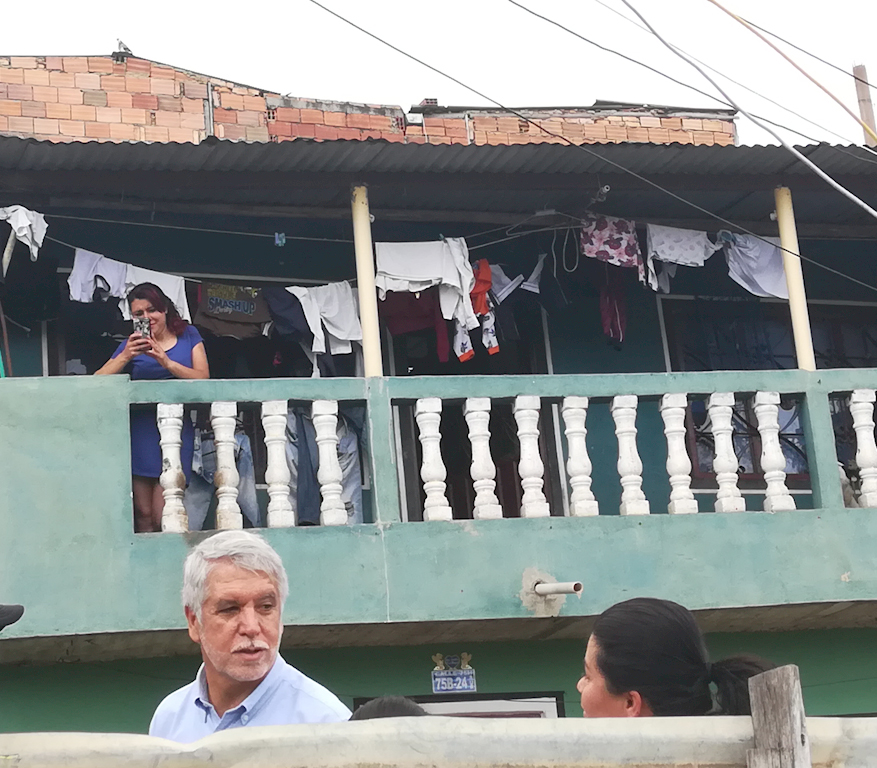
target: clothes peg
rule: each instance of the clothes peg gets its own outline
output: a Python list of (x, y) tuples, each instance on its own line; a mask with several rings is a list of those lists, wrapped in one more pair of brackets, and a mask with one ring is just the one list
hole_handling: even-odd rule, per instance
[(285, 246), (286, 242), (286, 237), (285, 233), (275, 233), (274, 238), (274, 242), (275, 246), (280, 247)]

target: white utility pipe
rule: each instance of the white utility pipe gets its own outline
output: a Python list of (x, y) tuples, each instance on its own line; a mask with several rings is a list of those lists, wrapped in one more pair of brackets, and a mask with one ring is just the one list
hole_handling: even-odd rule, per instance
[(775, 204), (782, 251), (783, 265), (789, 296), (789, 303), (798, 368), (804, 370), (815, 371), (816, 367), (807, 302), (791, 194), (789, 188), (781, 186), (775, 189)]
[(353, 187), (351, 202), (357, 277), (357, 288), (363, 337), (362, 341), (364, 362), (364, 372), (366, 377), (382, 377), (383, 373), (375, 279), (375, 271), (371, 230), (371, 220), (368, 201), (367, 188), (364, 184)]
[(583, 584), (580, 582), (555, 582), (553, 583), (539, 582), (535, 584), (534, 591), (541, 596), (547, 596), (569, 594), (576, 594), (580, 596), (583, 590)]

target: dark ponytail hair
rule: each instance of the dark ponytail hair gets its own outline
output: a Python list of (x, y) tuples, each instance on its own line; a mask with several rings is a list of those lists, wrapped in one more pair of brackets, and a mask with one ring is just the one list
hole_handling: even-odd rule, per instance
[[(703, 636), (691, 612), (674, 602), (652, 598), (635, 598), (612, 606), (597, 618), (592, 633), (597, 646), (596, 662), (611, 694), (638, 691), (655, 716), (677, 716), (713, 714), (736, 715), (751, 714), (747, 679), (775, 666), (754, 656), (734, 656), (710, 665)], [(716, 685), (715, 702), (710, 684)]]
[(188, 324), (180, 315), (175, 305), (166, 295), (159, 286), (152, 283), (144, 282), (134, 287), (126, 296), (129, 308), (135, 300), (147, 300), (155, 309), (166, 313), (166, 323), (168, 330), (176, 336), (180, 336), (185, 330)]

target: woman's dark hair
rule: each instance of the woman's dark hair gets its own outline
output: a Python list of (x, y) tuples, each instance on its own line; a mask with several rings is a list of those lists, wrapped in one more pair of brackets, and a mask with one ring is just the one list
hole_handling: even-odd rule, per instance
[[(655, 716), (676, 716), (713, 714), (742, 715), (751, 714), (748, 686), (748, 678), (775, 667), (772, 663), (754, 656), (735, 656), (710, 664), (703, 636), (691, 612), (677, 603), (653, 598), (635, 598), (612, 606), (597, 618), (592, 633), (597, 646), (596, 664), (606, 681), (607, 688), (611, 694), (638, 691)], [(717, 688), (714, 702), (711, 683)]]
[(176, 336), (182, 335), (188, 324), (180, 315), (175, 305), (166, 295), (159, 286), (146, 282), (134, 287), (127, 295), (127, 301), (130, 308), (134, 300), (146, 300), (156, 309), (162, 312), (166, 312), (166, 323), (168, 330)]
[(387, 696), (374, 699), (358, 707), (350, 718), (350, 721), (392, 717), (424, 716), (428, 713), (419, 705), (410, 699), (400, 696)]

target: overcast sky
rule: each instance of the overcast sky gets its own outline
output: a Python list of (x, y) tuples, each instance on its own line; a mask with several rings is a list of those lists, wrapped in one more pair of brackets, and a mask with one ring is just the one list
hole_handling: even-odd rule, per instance
[[(110, 54), (120, 37), (136, 55), (298, 97), (410, 106), (429, 96), (446, 105), (482, 105), (484, 100), (358, 32), (306, 0), (267, 0), (257, 3), (152, 0), (146, 5), (94, 0), (84, 6), (64, 0), (28, 0), (28, 13), (40, 23), (7, 25), (0, 32), (0, 53), (27, 55)], [(443, 0), (439, 3), (389, 0), (322, 0), (323, 4), (378, 35), (509, 106), (590, 105), (595, 99), (702, 107), (720, 104), (594, 47), (522, 11), (506, 0)], [(742, 107), (823, 141), (862, 143), (862, 131), (852, 118), (757, 38), (706, 0), (634, 0), (634, 5), (674, 44), (725, 74), (821, 125), (817, 128), (724, 79), (719, 82)], [(724, 5), (745, 18), (850, 71), (854, 62), (869, 65), (869, 77), (877, 85), (877, 3), (872, 0), (723, 0)], [(709, 83), (651, 36), (594, 0), (520, 0), (533, 9), (610, 48), (623, 52), (708, 93), (716, 93)], [(854, 80), (790, 48), (788, 53), (858, 114)], [(762, 143), (773, 140), (741, 116), (738, 129), (743, 143)], [(620, 0), (600, 0), (621, 14), (632, 15)], [(805, 144), (806, 140), (787, 133), (786, 137)]]

